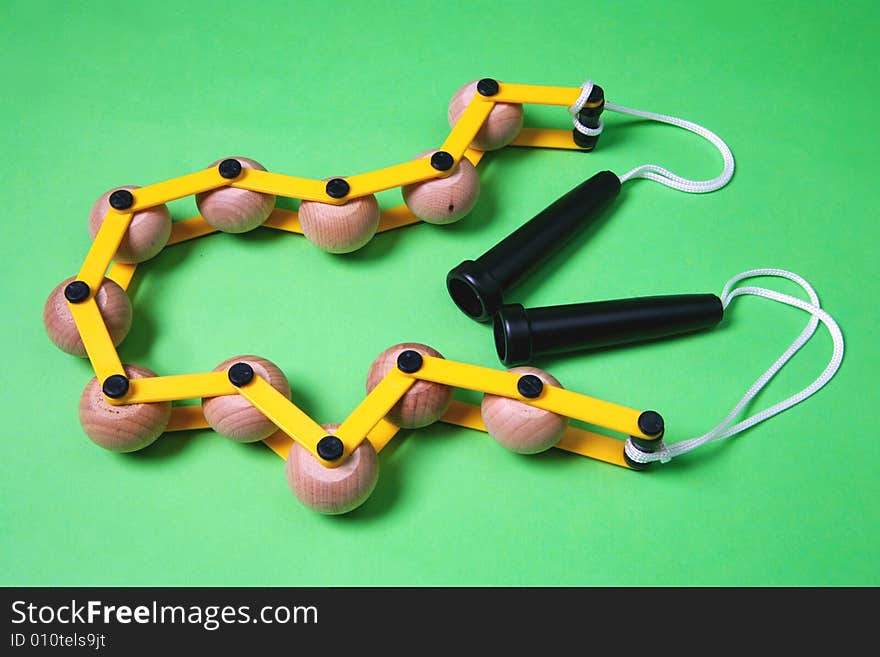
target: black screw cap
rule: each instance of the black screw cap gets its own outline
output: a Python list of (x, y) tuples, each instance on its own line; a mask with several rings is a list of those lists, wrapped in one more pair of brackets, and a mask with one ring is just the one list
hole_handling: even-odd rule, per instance
[(344, 446), (342, 442), (337, 436), (327, 435), (320, 440), (317, 445), (317, 450), (318, 454), (322, 459), (330, 461), (336, 460), (342, 456), (344, 450)]
[(129, 380), (126, 376), (119, 374), (114, 374), (106, 378), (102, 385), (103, 394), (112, 399), (119, 399), (126, 395), (130, 387)]
[(494, 79), (490, 78), (483, 78), (477, 82), (477, 91), (483, 96), (495, 96), (500, 90), (498, 82)]
[(405, 350), (398, 355), (397, 360), (397, 365), (398, 369), (406, 373), (414, 373), (421, 369), (423, 362), (423, 358), (421, 354), (414, 350)]
[(637, 423), (640, 431), (649, 436), (657, 436), (664, 432), (664, 421), (661, 415), (655, 411), (649, 410), (640, 414)]
[(348, 182), (341, 178), (333, 178), (326, 183), (325, 191), (331, 198), (341, 199), (348, 195), (350, 190), (350, 186)]
[(454, 163), (454, 158), (450, 153), (440, 150), (431, 155), (430, 162), (432, 167), (440, 171), (447, 171), (453, 167)]
[(544, 384), (540, 378), (531, 374), (527, 374), (520, 377), (517, 383), (517, 389), (520, 395), (529, 399), (534, 399), (539, 397), (542, 392)]
[(134, 197), (130, 191), (123, 189), (113, 191), (108, 199), (111, 207), (117, 210), (125, 210), (130, 208), (134, 203)]
[(64, 295), (67, 300), (72, 303), (80, 303), (89, 298), (91, 292), (88, 284), (83, 281), (75, 280), (67, 285), (64, 290)]
[(221, 176), (226, 179), (235, 179), (242, 173), (242, 165), (238, 160), (230, 158), (222, 161), (218, 166), (218, 171)]
[(228, 371), (228, 376), (229, 380), (234, 386), (239, 387), (246, 385), (252, 381), (254, 377), (254, 370), (249, 364), (242, 362), (238, 362), (231, 366)]

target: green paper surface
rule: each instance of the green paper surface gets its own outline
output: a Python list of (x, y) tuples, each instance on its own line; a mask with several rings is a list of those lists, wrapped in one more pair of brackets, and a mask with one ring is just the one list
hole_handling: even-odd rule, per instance
[[(877, 242), (877, 3), (591, 3), (587, 9), (568, 2), (319, 3), (239, 2), (64, 3), (5, 0), (0, 6), (0, 169), (3, 185), (3, 437), (0, 458), (0, 585), (879, 585), (877, 390)], [(85, 221), (92, 202), (109, 187), (156, 182), (196, 170), (223, 156), (248, 155), (275, 171), (318, 178), (358, 173), (408, 160), (446, 138), (448, 100), (461, 84), (486, 75), (510, 82), (575, 86), (592, 77), (615, 103), (686, 117), (715, 131), (731, 144), (739, 169), (728, 188), (710, 195), (685, 195), (644, 180), (626, 185), (608, 219), (508, 296), (530, 306), (647, 295), (720, 291), (729, 276), (754, 267), (791, 268), (811, 282), (846, 334), (847, 355), (839, 376), (810, 401), (746, 433), (641, 474), (554, 450), (534, 458), (510, 454), (482, 433), (441, 425), (401, 434), (382, 455), (379, 487), (364, 507), (345, 517), (322, 517), (301, 506), (288, 490), (282, 460), (261, 444), (240, 446), (209, 431), (170, 434), (138, 454), (116, 455), (91, 444), (79, 426), (76, 404), (91, 374), (89, 364), (58, 351), (43, 333), (41, 310), (51, 288), (78, 270), (90, 244)], [(695, 179), (716, 176), (721, 161), (711, 144), (675, 128), (610, 114), (594, 153), (508, 148), (481, 163), (481, 200), (471, 215), (451, 226), (418, 225), (382, 235), (348, 257), (325, 254), (300, 237), (261, 228), (245, 236), (215, 235), (169, 248), (140, 269), (132, 289), (135, 325), (120, 349), (121, 359), (167, 374), (205, 371), (235, 354), (259, 353), (286, 371), (297, 403), (320, 422), (340, 421), (362, 400), (367, 367), (381, 350), (401, 341), (425, 342), (455, 360), (499, 368), (488, 327), (466, 320), (446, 296), (444, 274), (462, 259), (475, 257), (570, 188), (601, 169), (619, 173), (649, 161)], [(764, 300), (738, 299), (720, 328), (688, 338), (537, 361), (572, 390), (664, 414), (670, 443), (697, 435), (713, 426), (807, 323), (807, 314)], [(825, 367), (832, 344), (822, 328), (751, 408), (762, 409), (804, 387)], [(526, 125), (570, 128), (565, 108), (529, 107)], [(196, 213), (191, 197), (170, 205), (176, 219)], [(379, 195), (385, 208), (400, 203), (399, 189)], [(786, 282), (760, 281), (796, 294)]]

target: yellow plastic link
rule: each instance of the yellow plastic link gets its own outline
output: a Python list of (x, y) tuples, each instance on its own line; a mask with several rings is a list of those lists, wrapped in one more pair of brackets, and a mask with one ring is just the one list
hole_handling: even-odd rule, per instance
[(302, 229), (298, 217), (298, 212), (279, 208), (275, 208), (267, 219), (262, 225), (268, 227), (293, 233), (302, 234)]
[(111, 208), (107, 213), (101, 226), (93, 241), (76, 279), (86, 282), (94, 294), (103, 282), (106, 273), (132, 218), (132, 213), (128, 212), (122, 213)]
[(200, 216), (197, 216), (172, 223), (172, 230), (167, 245), (172, 245), (217, 232), (219, 231)]
[(572, 130), (563, 130), (540, 128), (523, 128), (511, 144), (514, 146), (559, 149), (572, 150), (578, 150), (588, 152), (594, 148), (582, 148), (576, 144), (573, 137)]
[(131, 379), (129, 391), (124, 399), (124, 403), (144, 403), (170, 401), (230, 395), (240, 392), (229, 380), (227, 371), (190, 374)]
[(203, 412), (201, 405), (188, 405), (186, 406), (176, 406), (172, 408), (171, 418), (165, 430), (167, 432), (190, 430), (206, 429), (211, 427), (205, 418)]
[(434, 357), (424, 356), (421, 370), (412, 375), (416, 378), (479, 391), (515, 399), (534, 406), (576, 419), (602, 426), (625, 434), (646, 437), (638, 428), (639, 411), (553, 386), (544, 385), (542, 395), (536, 399), (525, 399), (518, 394), (516, 384), (521, 375)]
[(469, 148), (471, 143), (494, 106), (494, 102), (486, 99), (478, 94), (476, 94), (464, 111), (440, 149), (449, 152), (457, 163)]
[(377, 233), (383, 232), (409, 225), (421, 222), (421, 220), (413, 214), (405, 204), (382, 210), (380, 216), (380, 221), (377, 229)]
[(127, 290), (137, 269), (137, 264), (133, 263), (122, 263), (114, 261), (106, 277), (117, 283), (123, 290)]
[(345, 178), (350, 186), (350, 191), (344, 200), (348, 200), (400, 186), (436, 178), (443, 174), (431, 166), (430, 159), (426, 157), (374, 171)]
[(373, 427), (377, 425), (388, 412), (415, 382), (415, 379), (394, 367), (367, 396), (340, 426), (335, 435), (339, 437), (346, 445), (357, 446)]
[(336, 467), (344, 462), (357, 444), (352, 445), (346, 444), (344, 439), (340, 437), (345, 446), (342, 457), (333, 462), (322, 459), (317, 452), (317, 444), (326, 434), (323, 428), (260, 376), (256, 374), (251, 382), (238, 388), (238, 392), (249, 401), (286, 434), (298, 442), (326, 467)]
[(470, 161), (472, 165), (476, 167), (482, 159), (485, 154), (485, 151), (478, 150), (472, 147), (468, 147), (465, 151), (464, 156)]
[(172, 179), (133, 190), (134, 204), (130, 210), (134, 212), (169, 202), (173, 200), (229, 185), (230, 181), (221, 176), (216, 166)]
[(67, 303), (87, 352), (88, 357), (100, 382), (111, 375), (124, 373), (123, 367), (96, 302), (94, 296), (99, 288), (93, 287), (91, 297), (80, 303)]
[(569, 107), (576, 102), (581, 92), (581, 88), (503, 83), (499, 83), (499, 92), (489, 98), (495, 102), (500, 102), (526, 104), (556, 105)]
[(347, 199), (337, 200), (326, 194), (326, 182), (271, 172), (247, 168), (243, 168), (242, 173), (238, 178), (231, 182), (231, 186), (274, 195), (333, 204), (342, 204)]
[[(615, 465), (629, 468), (623, 457), (624, 445), (622, 441), (600, 434), (573, 427), (569, 427), (556, 447), (567, 451)], [(482, 420), (480, 406), (454, 400), (448, 410), (441, 419), (442, 422), (476, 430), (486, 432), (487, 430)]]

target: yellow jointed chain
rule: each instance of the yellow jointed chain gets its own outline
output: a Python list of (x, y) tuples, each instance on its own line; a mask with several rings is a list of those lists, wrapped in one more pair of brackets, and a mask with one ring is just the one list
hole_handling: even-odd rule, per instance
[[(645, 434), (638, 425), (641, 412), (546, 384), (535, 397), (525, 397), (517, 388), (521, 375), (425, 356), (415, 371), (392, 369), (341, 425), (335, 434), (343, 443), (343, 455), (330, 461), (319, 456), (317, 445), (327, 431), (256, 373), (246, 382), (233, 383), (228, 371), (130, 379), (126, 394), (107, 400), (115, 405), (205, 398), (241, 394), (280, 429), (264, 442), (285, 458), (292, 438), (328, 467), (338, 467), (366, 437), (380, 451), (399, 429), (384, 417), (418, 379), (502, 396), (644, 440), (657, 440), (661, 436)], [(573, 106), (582, 89), (500, 83), (494, 96), (475, 94), (440, 149), (451, 155), (453, 164), (440, 172), (428, 157), (343, 179), (342, 193), (329, 194), (327, 182), (243, 167), (234, 177), (226, 177), (219, 166), (131, 191), (134, 203), (124, 210), (109, 209), (76, 279), (99, 291), (105, 274), (126, 290), (137, 266), (112, 261), (134, 213), (186, 196), (230, 186), (267, 194), (337, 205), (384, 190), (450, 175), (463, 156), (476, 166), (484, 154), (470, 146), (496, 102)], [(86, 300), (68, 305), (99, 381), (125, 372), (92, 292)], [(627, 468), (622, 441), (578, 428), (569, 427), (557, 447)], [(535, 129), (523, 128), (511, 145), (591, 151), (574, 143), (571, 130)], [(479, 407), (455, 400), (441, 420), (455, 425), (485, 431)], [(209, 428), (200, 406), (174, 406), (167, 431)], [(173, 224), (169, 245), (192, 239), (217, 231), (199, 215)], [(404, 205), (382, 211), (378, 232), (385, 231), (421, 221)], [(293, 233), (302, 233), (296, 212), (276, 208), (263, 225)]]

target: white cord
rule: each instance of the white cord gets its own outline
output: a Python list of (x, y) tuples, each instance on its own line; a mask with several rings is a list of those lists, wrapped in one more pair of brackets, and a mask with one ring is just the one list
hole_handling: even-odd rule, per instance
[[(808, 324), (791, 345), (763, 375), (757, 379), (741, 399), (720, 423), (703, 435), (667, 446), (661, 443), (659, 451), (651, 453), (640, 451), (629, 438), (625, 445), (625, 452), (630, 459), (642, 463), (657, 461), (665, 462), (676, 456), (693, 450), (708, 442), (713, 442), (735, 435), (800, 403), (818, 391), (832, 379), (840, 367), (844, 354), (844, 339), (838, 324), (820, 305), (819, 297), (809, 283), (797, 274), (782, 269), (755, 269), (738, 274), (729, 280), (720, 297), (725, 310), (736, 297), (746, 295), (760, 296), (801, 309), (811, 314)], [(732, 426), (731, 424), (743, 409), (769, 382), (778, 372), (812, 337), (820, 321), (826, 325), (833, 342), (833, 351), (828, 366), (814, 382), (796, 394)], [(734, 288), (742, 280), (757, 276), (773, 276), (786, 278), (800, 284), (810, 298), (810, 302), (771, 290), (759, 287)]]
[[(706, 139), (717, 148), (723, 159), (724, 165), (721, 174), (712, 179), (699, 181), (683, 178), (656, 164), (644, 164), (633, 169), (620, 177), (621, 183), (636, 178), (649, 179), (671, 188), (690, 193), (705, 193), (717, 190), (725, 186), (733, 176), (735, 164), (731, 150), (717, 134), (695, 123), (676, 117), (634, 109), (612, 103), (606, 102), (604, 108), (611, 111), (670, 124), (690, 131)], [(602, 132), (604, 126), (600, 119), (598, 128), (590, 128), (579, 121), (578, 114), (587, 101), (594, 86), (590, 79), (583, 83), (581, 93), (576, 101), (569, 109), (576, 130), (586, 135), (597, 136)]]

